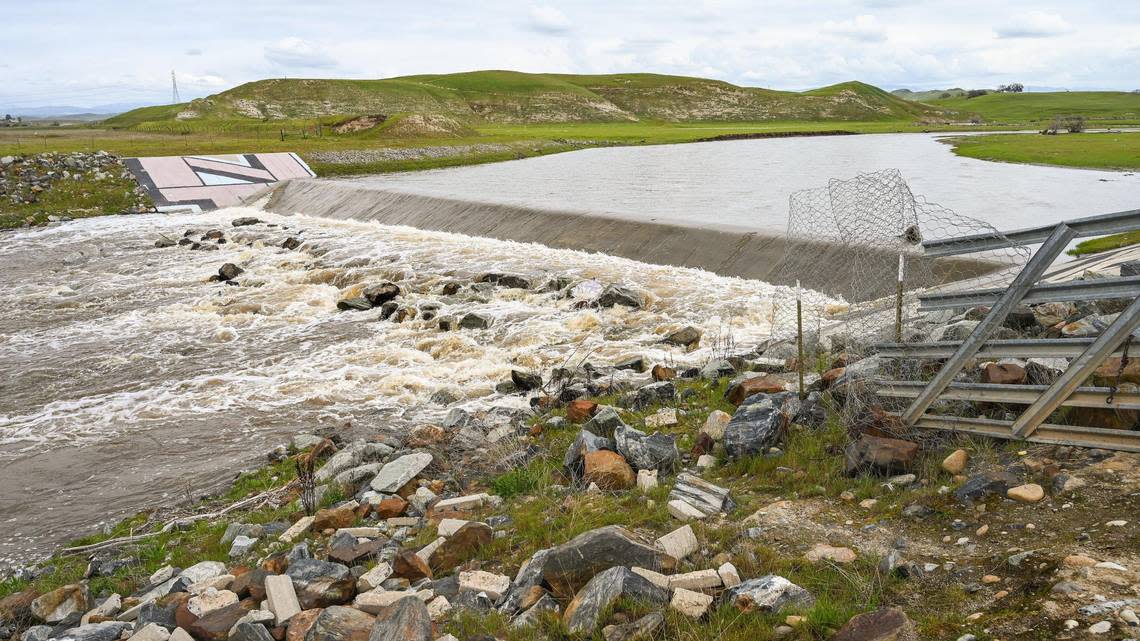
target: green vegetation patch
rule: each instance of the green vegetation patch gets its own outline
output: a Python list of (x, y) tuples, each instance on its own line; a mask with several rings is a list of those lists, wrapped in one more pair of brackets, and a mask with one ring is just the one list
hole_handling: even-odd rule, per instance
[(999, 134), (948, 138), (943, 141), (951, 144), (958, 155), (985, 160), (1006, 162), (1040, 164), (1086, 168), (1131, 170), (1140, 169), (1140, 132), (1100, 132), (1091, 133), (1047, 135), (1035, 134)]

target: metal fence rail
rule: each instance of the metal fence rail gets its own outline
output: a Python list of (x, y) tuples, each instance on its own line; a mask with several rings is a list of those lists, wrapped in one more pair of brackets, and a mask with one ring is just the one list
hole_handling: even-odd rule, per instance
[[(1140, 326), (1140, 276), (1038, 284), (1047, 270), (1074, 238), (1140, 230), (1140, 210), (1130, 210), (1003, 234), (983, 234), (922, 243), (927, 256), (947, 256), (994, 250), (1021, 244), (1043, 243), (1006, 289), (969, 290), (920, 297), (921, 309), (966, 309), (985, 305), (991, 308), (965, 340), (930, 343), (890, 343), (877, 346), (880, 357), (946, 359), (931, 381), (879, 381), (878, 396), (913, 400), (900, 415), (905, 424), (920, 428), (957, 431), (1034, 442), (1089, 446), (1140, 452), (1140, 431), (1060, 425), (1045, 422), (1060, 407), (1107, 408), (1117, 410), (1140, 410), (1140, 394), (1113, 388), (1083, 386), (1099, 365), (1111, 356), (1127, 354), (1121, 347)], [(1096, 338), (989, 340), (1017, 305), (1047, 302), (1131, 298), (1131, 302)], [(1061, 375), (1050, 385), (983, 384), (955, 380), (966, 364), (979, 357), (1052, 358), (1072, 359)], [(1009, 421), (930, 414), (928, 410), (939, 401), (961, 401), (1025, 406), (1015, 420)]]

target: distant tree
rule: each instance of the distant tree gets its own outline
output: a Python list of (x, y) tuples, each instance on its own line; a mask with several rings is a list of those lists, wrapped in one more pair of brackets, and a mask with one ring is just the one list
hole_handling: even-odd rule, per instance
[(1012, 84), (998, 86), (998, 92), (1005, 93), (1020, 93), (1024, 91), (1024, 85), (1021, 83), (1010, 83)]
[(966, 91), (966, 98), (970, 99), (986, 95), (989, 93), (987, 90), (977, 89)]
[(952, 94), (949, 92), (942, 92), (939, 96), (940, 99), (944, 99), (952, 97)]
[(1062, 129), (1072, 133), (1081, 133), (1085, 128), (1086, 122), (1083, 116), (1079, 115), (1062, 116), (1058, 115), (1046, 129), (1040, 133), (1050, 135), (1055, 135)]

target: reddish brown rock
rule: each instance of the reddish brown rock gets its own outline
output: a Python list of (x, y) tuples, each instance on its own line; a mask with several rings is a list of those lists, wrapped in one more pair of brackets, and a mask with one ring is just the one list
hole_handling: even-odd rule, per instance
[(430, 614), (426, 606), (419, 598), (403, 598), (390, 606), (382, 608), (378, 611), (368, 641), (430, 641), (434, 638)]
[(585, 454), (584, 465), (583, 483), (596, 483), (599, 488), (606, 490), (619, 490), (632, 487), (636, 479), (633, 470), (622, 456), (616, 452), (605, 450), (598, 450)]
[(40, 596), (40, 593), (32, 589), (14, 593), (0, 599), (0, 621), (19, 621), (27, 619), (31, 616), (31, 603)]
[(290, 618), (287, 624), (287, 628), (285, 637), (285, 641), (304, 641), (308, 632), (323, 609), (319, 608), (304, 610)]
[(918, 637), (913, 624), (901, 608), (881, 608), (876, 611), (855, 616), (851, 619), (832, 637), (832, 641), (918, 641)]
[(393, 576), (404, 578), (414, 582), (424, 578), (433, 578), (433, 574), (431, 569), (425, 561), (413, 551), (409, 550), (403, 550), (397, 555), (393, 561)]
[(829, 388), (840, 378), (844, 375), (846, 368), (844, 367), (836, 367), (824, 372), (821, 376), (821, 383), (824, 388)]
[(266, 557), (262, 562), (261, 569), (270, 574), (281, 574), (288, 570), (289, 560), (286, 552), (278, 552)]
[(570, 401), (567, 407), (567, 419), (574, 424), (582, 423), (592, 418), (597, 409), (598, 405), (595, 401), (581, 399)]
[(420, 448), (438, 444), (447, 440), (447, 431), (440, 426), (429, 424), (415, 426), (409, 434), (405, 441), (405, 445), (410, 448)]
[(677, 374), (675, 369), (659, 364), (652, 366), (651, 373), (652, 377), (656, 382), (673, 380), (676, 378)]
[(463, 525), (444, 541), (430, 556), (429, 564), (434, 570), (444, 572), (450, 570), (472, 557), (481, 548), (491, 543), (493, 536), (493, 529), (484, 522), (471, 521)]
[(1010, 363), (1001, 364), (995, 363), (990, 363), (985, 366), (982, 375), (982, 382), (996, 384), (1013, 384), (1018, 385), (1026, 383), (1026, 370), (1022, 367), (1018, 365)]
[[(1120, 371), (1121, 357), (1112, 357), (1105, 360), (1097, 369), (1094, 374), (1094, 382), (1098, 385), (1112, 385), (1117, 379), (1117, 375)], [(1120, 382), (1140, 384), (1140, 356), (1134, 352), (1140, 351), (1134, 349), (1133, 353), (1119, 378)]]
[(918, 455), (919, 447), (917, 443), (904, 440), (863, 435), (857, 440), (848, 445), (845, 454), (846, 471), (849, 475), (864, 471), (891, 472), (905, 471), (913, 465)]
[(30, 612), (37, 620), (48, 623), (55, 623), (63, 620), (68, 616), (74, 613), (84, 613), (90, 606), (90, 600), (85, 583), (66, 585), (33, 599), (29, 606)]
[[(337, 606), (332, 606), (320, 611), (309, 626), (304, 638), (308, 641), (368, 641), (375, 622), (374, 617), (362, 611), (347, 607)], [(418, 602), (420, 599), (410, 599)]]
[(378, 517), (384, 519), (397, 517), (403, 514), (407, 507), (408, 502), (402, 498), (396, 497), (392, 497), (384, 499), (375, 505), (375, 511)]
[(350, 527), (356, 522), (356, 516), (353, 505), (349, 504), (336, 508), (331, 508), (319, 510), (316, 514), (312, 529), (319, 532), (328, 529), (337, 529)]
[(763, 393), (771, 394), (785, 391), (785, 385), (781, 380), (771, 375), (763, 375), (746, 379), (731, 386), (727, 392), (727, 399), (735, 405), (740, 405), (744, 400), (753, 395)]
[[(276, 574), (283, 573), (284, 569), (279, 572), (270, 572), (262, 567), (244, 572), (237, 576), (231, 584), (229, 589), (237, 594), (241, 598), (250, 597), (259, 601), (264, 600), (265, 596), (265, 589), (264, 585), (266, 576), (270, 574)], [(287, 563), (283, 565), (287, 568)]]
[(215, 610), (196, 620), (184, 629), (199, 641), (225, 641), (228, 637), (230, 629), (246, 614), (256, 608), (256, 604), (251, 598), (241, 602)]

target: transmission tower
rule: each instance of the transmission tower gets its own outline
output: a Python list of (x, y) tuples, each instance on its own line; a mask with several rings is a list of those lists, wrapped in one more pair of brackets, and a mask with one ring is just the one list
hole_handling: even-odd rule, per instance
[(172, 104), (176, 104), (180, 103), (180, 98), (175, 73), (172, 69), (171, 73), (172, 89)]

